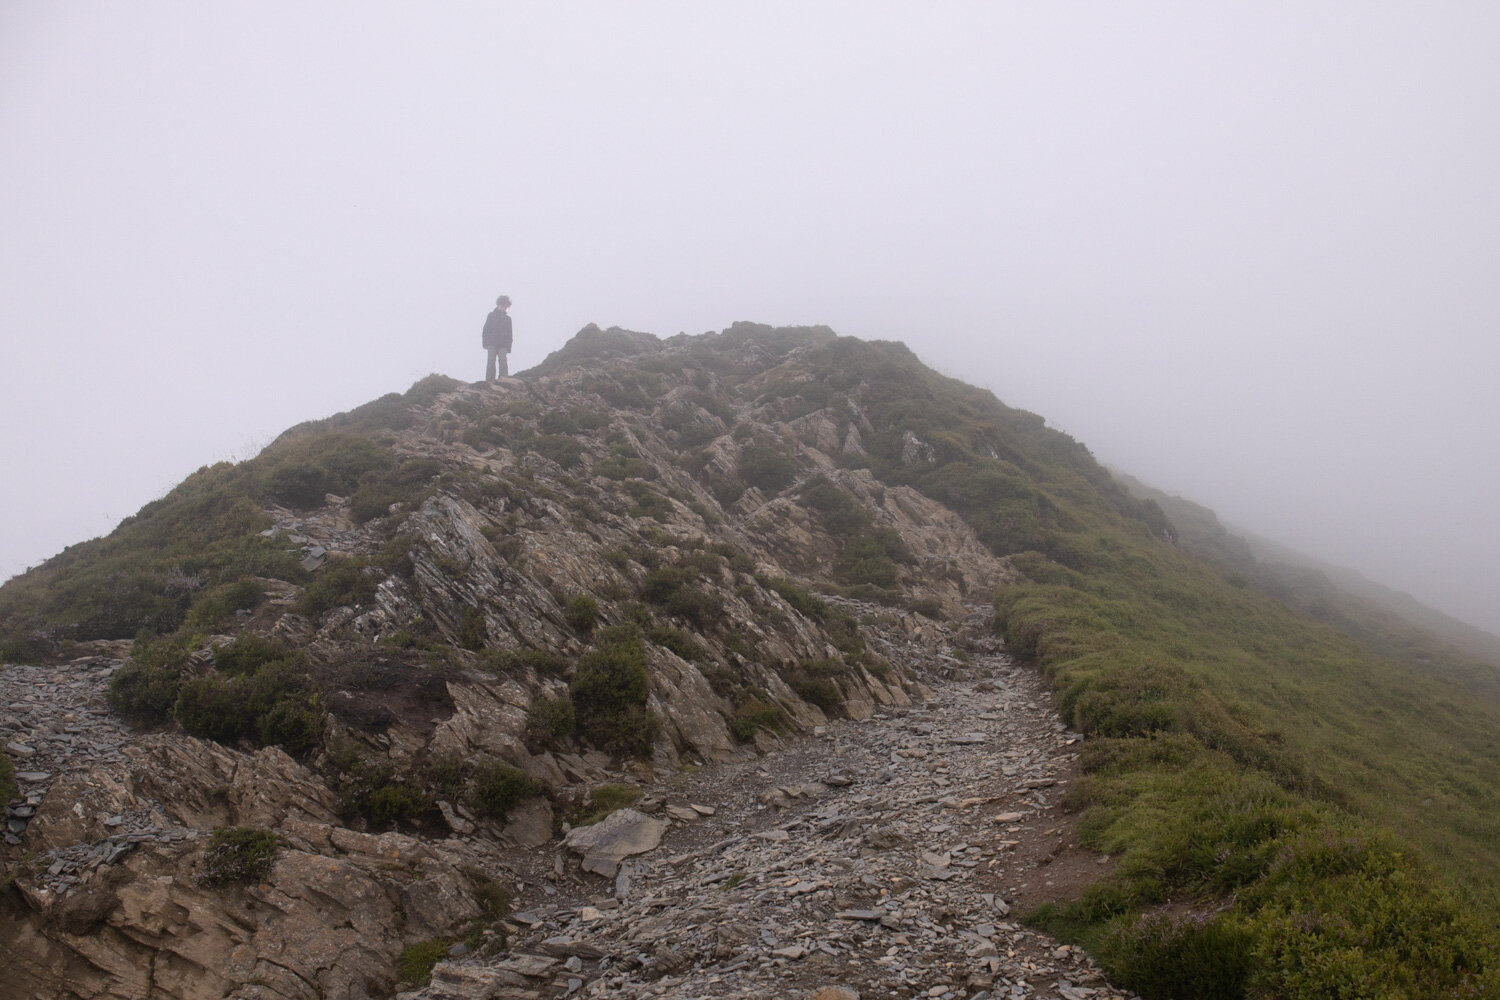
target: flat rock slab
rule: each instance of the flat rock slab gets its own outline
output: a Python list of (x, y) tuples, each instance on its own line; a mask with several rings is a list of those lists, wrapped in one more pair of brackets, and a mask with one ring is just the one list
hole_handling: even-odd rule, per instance
[(624, 857), (646, 853), (656, 848), (670, 823), (653, 819), (633, 809), (623, 808), (613, 813), (601, 822), (571, 830), (564, 839), (564, 846), (582, 856), (584, 870), (613, 877)]

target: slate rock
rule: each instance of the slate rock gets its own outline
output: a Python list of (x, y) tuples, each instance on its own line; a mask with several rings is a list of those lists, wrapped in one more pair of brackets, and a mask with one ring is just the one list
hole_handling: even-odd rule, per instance
[(649, 852), (657, 847), (670, 823), (653, 819), (633, 809), (623, 808), (611, 814), (601, 822), (571, 830), (564, 839), (564, 846), (582, 856), (585, 870), (612, 877), (625, 857)]

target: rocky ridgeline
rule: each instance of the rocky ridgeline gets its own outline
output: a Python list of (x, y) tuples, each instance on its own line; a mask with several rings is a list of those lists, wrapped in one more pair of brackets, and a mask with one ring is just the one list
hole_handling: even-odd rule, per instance
[[(60, 667), (7, 666), (0, 672), (1, 736), (17, 766), (21, 798), (5, 807), (0, 997), (347, 1000), (394, 995), (404, 948), (452, 948), (421, 997), (796, 996), (829, 987), (875, 997), (1114, 996), (1084, 958), (1020, 927), (1018, 904), (1065, 894), (1073, 856), (1056, 804), (1077, 742), (1049, 712), (1040, 681), (1006, 661), (991, 633), (987, 597), (1015, 575), (956, 513), (912, 486), (886, 483), (860, 464), (878, 444), (913, 476), (934, 459), (935, 447), (896, 425), (878, 426), (855, 397), (866, 386), (800, 364), (830, 333), (771, 349), (751, 339), (708, 355), (700, 344), (594, 331), (626, 354), (487, 386), (443, 383), (287, 434), (248, 470), (204, 473), (205, 485), (246, 490), (271, 521), (261, 535), (302, 565), (294, 580), (255, 577), (256, 605), (218, 621), (170, 678), (221, 678), (212, 649), (249, 633), (296, 652), (312, 686), (320, 742), (299, 761), (276, 746), (223, 745), (189, 735), (165, 718), (158, 730), (130, 731), (106, 712), (105, 689), (132, 649), (120, 640)], [(600, 635), (633, 631), (650, 687), (638, 717), (658, 723), (644, 761), (608, 755), (597, 731), (538, 739), (528, 720), (533, 707), (566, 701)], [(446, 792), (392, 833), (335, 791), (357, 769), (417, 781), (433, 761), (517, 768), (544, 790), (489, 819)], [(274, 830), (282, 845), (269, 873), (228, 889), (202, 883), (209, 835), (230, 826)], [(566, 818), (603, 784), (642, 785), (645, 797), (598, 824), (567, 830)], [(332, 492), (305, 488), (342, 463), (372, 460), (372, 471)], [(508, 931), (495, 923), (499, 889), (514, 900)]]

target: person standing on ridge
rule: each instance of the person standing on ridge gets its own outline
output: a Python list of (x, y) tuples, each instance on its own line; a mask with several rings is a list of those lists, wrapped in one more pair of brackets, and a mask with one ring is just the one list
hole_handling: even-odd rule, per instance
[(495, 381), (497, 374), (497, 359), (499, 376), (508, 376), (508, 354), (512, 348), (513, 339), (512, 322), (506, 311), (512, 305), (509, 296), (501, 295), (496, 301), (496, 308), (489, 313), (484, 325), (482, 335), (482, 345), (487, 349), (488, 355), (485, 382)]

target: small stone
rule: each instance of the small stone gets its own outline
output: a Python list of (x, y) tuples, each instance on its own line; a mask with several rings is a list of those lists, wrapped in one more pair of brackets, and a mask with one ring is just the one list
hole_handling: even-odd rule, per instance
[(34, 755), (36, 751), (35, 748), (18, 741), (15, 741), (6, 743), (6, 750), (12, 757), (28, 757)]
[(782, 948), (774, 949), (769, 953), (776, 957), (792, 960), (799, 960), (805, 956), (808, 952), (805, 947), (798, 945), (795, 945)]
[(1007, 812), (996, 815), (993, 821), (998, 824), (1015, 823), (1024, 819), (1025, 814), (1018, 812)]
[(774, 843), (781, 843), (790, 840), (790, 835), (787, 831), (780, 829), (773, 829), (752, 834), (752, 837)]
[(885, 915), (883, 911), (870, 909), (857, 910), (842, 910), (834, 914), (834, 918), (841, 920), (878, 922)]

